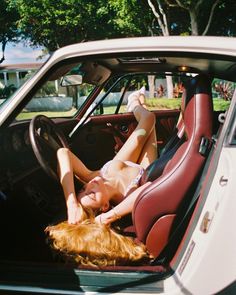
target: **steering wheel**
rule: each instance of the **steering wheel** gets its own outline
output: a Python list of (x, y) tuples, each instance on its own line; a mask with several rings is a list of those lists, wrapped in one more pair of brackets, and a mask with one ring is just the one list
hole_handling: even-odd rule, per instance
[(29, 127), (29, 136), (33, 151), (39, 163), (45, 172), (56, 181), (60, 181), (57, 172), (57, 160), (56, 153), (59, 148), (64, 147), (68, 147), (67, 141), (63, 133), (59, 129), (57, 125), (49, 118), (43, 115), (36, 115), (31, 121)]

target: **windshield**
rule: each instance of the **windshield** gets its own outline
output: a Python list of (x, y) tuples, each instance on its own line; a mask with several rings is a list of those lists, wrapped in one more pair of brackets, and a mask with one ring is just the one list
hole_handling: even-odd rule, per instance
[(84, 78), (80, 70), (81, 64), (75, 64), (72, 68), (64, 67), (58, 68), (48, 79), (37, 91), (29, 102), (17, 117), (16, 119), (19, 120), (30, 119), (39, 114), (43, 114), (49, 117), (73, 117), (87, 98), (93, 91), (96, 86), (87, 82), (83, 82)]
[(0, 70), (0, 107), (17, 92), (18, 89), (23, 85), (37, 72), (40, 65), (33, 65), (37, 68), (31, 68), (30, 65), (28, 66), (29, 67), (25, 66), (27, 68), (16, 68), (18, 67), (11, 68), (6, 66), (3, 70)]

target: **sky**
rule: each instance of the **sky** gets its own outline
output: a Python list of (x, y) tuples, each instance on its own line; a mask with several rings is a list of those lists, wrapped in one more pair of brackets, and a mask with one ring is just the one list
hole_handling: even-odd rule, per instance
[(27, 63), (42, 62), (46, 60), (48, 56), (43, 58), (44, 59), (38, 59), (41, 54), (42, 56), (42, 48), (32, 48), (22, 43), (16, 43), (18, 44), (12, 43), (7, 43), (7, 45), (5, 51), (5, 61), (1, 64), (4, 65), (22, 63)]

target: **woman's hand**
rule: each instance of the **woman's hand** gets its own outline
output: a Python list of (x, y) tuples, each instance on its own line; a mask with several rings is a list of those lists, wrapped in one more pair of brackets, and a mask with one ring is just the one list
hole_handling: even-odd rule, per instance
[(85, 218), (85, 213), (81, 205), (81, 204), (76, 201), (70, 201), (72, 202), (67, 202), (67, 209), (68, 223), (71, 224), (76, 224), (84, 220)]
[(97, 216), (96, 215), (95, 221), (98, 223), (108, 225), (113, 222), (121, 218), (121, 216), (117, 214), (114, 208), (112, 209), (107, 212), (101, 214)]

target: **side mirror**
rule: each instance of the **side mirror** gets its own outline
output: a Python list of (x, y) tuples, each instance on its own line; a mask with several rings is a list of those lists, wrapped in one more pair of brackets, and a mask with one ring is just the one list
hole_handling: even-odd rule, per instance
[(62, 87), (71, 86), (81, 85), (83, 82), (83, 76), (81, 75), (67, 75), (63, 77), (60, 84), (61, 84)]

